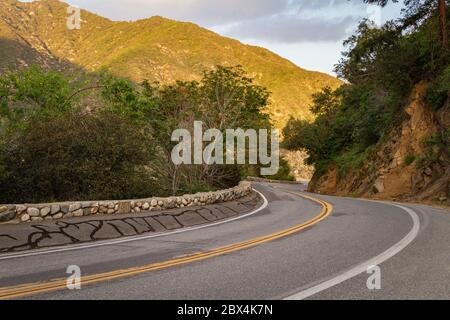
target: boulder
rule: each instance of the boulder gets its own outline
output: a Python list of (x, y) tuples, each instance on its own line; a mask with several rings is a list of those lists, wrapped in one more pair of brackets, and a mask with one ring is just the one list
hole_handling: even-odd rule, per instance
[(18, 205), (17, 204), (16, 209), (17, 214), (20, 214), (24, 212), (25, 210), (26, 212), (27, 207), (23, 205)]
[(79, 203), (73, 203), (69, 205), (69, 212), (73, 212), (81, 208), (81, 204)]
[(0, 222), (4, 222), (9, 221), (15, 218), (16, 215), (15, 210), (8, 210), (0, 213)]
[(374, 184), (373, 188), (375, 193), (382, 193), (385, 189), (384, 184), (384, 180), (382, 179), (377, 179), (375, 183)]
[(73, 215), (75, 217), (79, 217), (83, 216), (84, 212), (83, 209), (79, 209), (75, 211), (74, 210)]
[(55, 215), (56, 214), (60, 211), (61, 207), (58, 205), (52, 205), (50, 209), (51, 209), (51, 215)]
[(27, 209), (27, 214), (31, 217), (38, 217), (40, 215), (40, 211), (39, 209), (30, 207), (30, 208)]
[(40, 215), (41, 217), (45, 217), (51, 212), (51, 208), (49, 207), (45, 207), (40, 210)]
[(53, 219), (61, 219), (63, 217), (63, 213), (61, 212), (59, 213), (57, 213), (57, 214), (53, 216)]

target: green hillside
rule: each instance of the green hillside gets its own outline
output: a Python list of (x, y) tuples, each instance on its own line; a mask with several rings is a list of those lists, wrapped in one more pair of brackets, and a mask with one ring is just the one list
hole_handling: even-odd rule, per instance
[(129, 78), (136, 82), (146, 79), (168, 83), (178, 80), (188, 80), (199, 79), (203, 70), (212, 68), (216, 65), (241, 65), (262, 85), (267, 87), (272, 93), (271, 119), (281, 128), (289, 117), (310, 118), (308, 109), (311, 99), (311, 95), (325, 86), (338, 87), (340, 81), (328, 75), (304, 70), (285, 59), (263, 48), (245, 45), (235, 40), (224, 37), (191, 23), (179, 22), (159, 17), (154, 17), (133, 22), (115, 22), (83, 10), (81, 30), (70, 30), (66, 27), (67, 11), (67, 4), (56, 0), (47, 0), (24, 3), (13, 0), (2, 0), (0, 4), (0, 70), (10, 67), (39, 63), (52, 68), (63, 68), (69, 66), (77, 66), (89, 71), (94, 71), (106, 66), (116, 75)]

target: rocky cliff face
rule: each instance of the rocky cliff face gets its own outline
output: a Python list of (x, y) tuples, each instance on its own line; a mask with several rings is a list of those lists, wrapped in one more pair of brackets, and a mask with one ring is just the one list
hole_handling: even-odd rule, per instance
[(428, 86), (427, 82), (420, 82), (414, 89), (411, 95), (409, 104), (405, 109), (405, 119), (396, 127), (392, 130), (388, 139), (379, 143), (362, 168), (350, 172), (343, 177), (339, 176), (338, 169), (332, 165), (322, 177), (314, 177), (310, 185), (310, 191), (328, 194), (351, 196), (358, 196), (381, 199), (421, 201), (430, 201), (448, 204), (450, 191), (450, 161), (448, 145), (441, 141), (448, 141), (448, 137), (450, 125), (450, 100), (436, 113), (425, 103), (425, 94)]

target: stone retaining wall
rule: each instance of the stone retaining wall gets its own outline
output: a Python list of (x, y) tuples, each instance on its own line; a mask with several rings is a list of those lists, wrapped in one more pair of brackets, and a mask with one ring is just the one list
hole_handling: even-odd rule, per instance
[(265, 183), (263, 182), (270, 183), (274, 183), (291, 184), (304, 184), (310, 182), (306, 180), (293, 181), (277, 180), (268, 179), (257, 177), (247, 177), (246, 180), (252, 182), (260, 182)]
[(238, 199), (247, 195), (251, 192), (251, 184), (248, 182), (241, 182), (238, 186), (229, 189), (213, 192), (201, 193), (163, 198), (153, 198), (134, 200), (106, 201), (88, 201), (68, 202), (45, 204), (0, 205), (0, 222), (10, 221), (14, 220), (18, 222), (38, 222), (46, 220), (48, 221), (66, 218), (86, 216), (100, 214), (120, 214), (146, 212), (185, 207), (198, 206), (230, 201)]

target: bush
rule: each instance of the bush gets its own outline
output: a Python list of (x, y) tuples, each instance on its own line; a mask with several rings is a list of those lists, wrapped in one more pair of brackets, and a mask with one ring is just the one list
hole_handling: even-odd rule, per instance
[(138, 130), (128, 118), (110, 113), (82, 114), (78, 112), (70, 112), (59, 116), (33, 118), (26, 127), (8, 135), (3, 143), (4, 163), (6, 174), (0, 182), (0, 203), (42, 202), (78, 200), (123, 199), (133, 197), (147, 197), (158, 191), (150, 170), (147, 165), (151, 162), (153, 153), (152, 146), (153, 142), (146, 130)]
[(426, 98), (429, 106), (433, 107), (433, 110), (437, 110), (443, 107), (445, 102), (450, 96), (450, 65), (442, 73), (431, 85), (427, 91)]
[(361, 168), (364, 163), (365, 158), (365, 154), (356, 148), (355, 148), (343, 153), (339, 156), (334, 157), (334, 161), (338, 168), (338, 174), (341, 179), (343, 177), (353, 169)]
[(416, 161), (417, 157), (415, 155), (409, 154), (405, 157), (404, 161), (407, 166), (411, 165), (412, 163)]
[(292, 174), (292, 169), (288, 162), (285, 159), (281, 158), (280, 161), (280, 166), (279, 170), (277, 174), (272, 176), (266, 176), (262, 178), (264, 178), (273, 180), (290, 181), (295, 181), (295, 177)]
[(15, 72), (11, 72), (1, 75), (0, 80), (0, 117), (6, 118), (14, 122), (18, 122), (25, 119), (31, 114), (39, 114), (52, 115), (61, 113), (70, 110), (72, 107), (71, 92), (76, 89), (63, 74), (54, 71), (44, 72), (40, 67), (34, 66)]
[[(205, 129), (218, 128), (223, 131), (228, 128), (270, 128), (269, 117), (265, 111), (270, 98), (266, 89), (255, 84), (240, 67), (231, 68), (218, 66), (215, 70), (205, 72), (201, 81), (177, 82), (171, 85), (162, 85), (145, 81), (140, 85), (110, 75), (106, 72), (85, 79), (75, 80), (57, 72), (47, 72), (35, 67), (0, 75), (0, 202), (7, 203), (115, 199), (173, 195), (225, 188), (237, 185), (242, 176), (247, 176), (246, 171), (254, 169), (258, 166), (224, 165), (174, 165), (170, 158), (171, 152), (176, 143), (170, 140), (173, 130), (183, 128), (192, 130), (194, 120), (204, 121)], [(85, 82), (96, 80), (95, 84)]]

